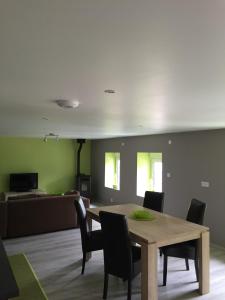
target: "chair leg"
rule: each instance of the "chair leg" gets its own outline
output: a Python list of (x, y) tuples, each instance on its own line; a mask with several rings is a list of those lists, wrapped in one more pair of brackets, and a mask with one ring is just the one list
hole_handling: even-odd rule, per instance
[(166, 286), (167, 280), (167, 268), (168, 260), (168, 256), (164, 254), (163, 270), (163, 286)]
[(195, 258), (194, 262), (195, 264), (195, 269), (196, 273), (197, 283), (199, 280), (199, 271), (198, 258)]
[(82, 271), (81, 273), (83, 276), (85, 268), (86, 256), (86, 252), (83, 252), (83, 256), (82, 265)]
[(104, 284), (103, 295), (103, 299), (106, 299), (107, 298), (108, 286), (108, 280), (109, 278), (108, 273), (105, 272), (104, 277)]
[(131, 300), (132, 286), (132, 280), (130, 277), (128, 280), (128, 289), (127, 300)]
[(185, 258), (186, 270), (189, 271), (189, 263), (188, 258)]

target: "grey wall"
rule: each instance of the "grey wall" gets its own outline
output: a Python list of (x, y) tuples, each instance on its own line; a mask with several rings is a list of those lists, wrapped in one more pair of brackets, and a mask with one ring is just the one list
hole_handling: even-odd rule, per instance
[[(191, 199), (195, 197), (207, 203), (207, 210), (206, 214), (205, 225), (209, 226), (211, 231), (211, 240), (216, 243), (225, 246), (225, 140), (225, 130), (213, 130), (207, 131), (173, 134), (158, 135), (134, 137), (99, 140), (93, 141), (92, 148), (92, 167), (93, 189), (95, 200), (109, 204), (112, 197), (115, 203), (137, 203), (142, 205), (143, 198), (136, 196), (136, 152), (163, 152), (163, 190), (165, 193), (165, 212), (180, 217), (185, 217)], [(115, 191), (104, 187), (104, 153), (107, 152), (120, 152), (121, 164), (121, 184), (120, 191)], [(210, 181), (210, 188), (205, 188), (201, 187), (201, 181)], [(171, 173), (171, 177), (167, 178), (167, 172)], [(172, 141), (171, 145), (168, 144), (168, 140)], [(124, 147), (121, 143), (125, 143)]]

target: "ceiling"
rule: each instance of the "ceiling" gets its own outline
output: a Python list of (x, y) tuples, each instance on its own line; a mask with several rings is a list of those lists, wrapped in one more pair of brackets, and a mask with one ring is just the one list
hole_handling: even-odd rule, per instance
[[(225, 128), (225, 1), (220, 0), (75, 0), (0, 0), (0, 136), (42, 137), (50, 132), (66, 138), (102, 138), (221, 128)], [(80, 105), (78, 109), (71, 110), (59, 108), (53, 101), (60, 98), (80, 100)], [(107, 89), (113, 89), (117, 92), (113, 94), (103, 93)]]

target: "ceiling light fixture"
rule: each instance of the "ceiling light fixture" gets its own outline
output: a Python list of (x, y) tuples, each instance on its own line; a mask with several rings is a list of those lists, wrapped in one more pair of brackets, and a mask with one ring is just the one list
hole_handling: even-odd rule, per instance
[(116, 91), (112, 89), (107, 89), (103, 91), (106, 93), (111, 94), (117, 93), (116, 92)]
[(44, 142), (47, 142), (48, 138), (55, 138), (58, 143), (59, 139), (59, 135), (57, 135), (53, 133), (48, 133), (50, 134), (46, 134), (44, 137)]
[(56, 102), (55, 103), (59, 106), (63, 108), (69, 109), (73, 109), (77, 108), (80, 104), (78, 100), (62, 99), (58, 99), (54, 101)]

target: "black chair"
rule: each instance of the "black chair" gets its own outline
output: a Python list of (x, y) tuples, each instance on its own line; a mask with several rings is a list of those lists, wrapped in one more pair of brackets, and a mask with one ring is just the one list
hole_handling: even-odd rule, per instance
[(85, 264), (87, 257), (87, 253), (90, 252), (99, 250), (103, 249), (102, 233), (101, 230), (90, 231), (87, 220), (86, 211), (83, 201), (81, 197), (80, 197), (74, 201), (75, 206), (77, 213), (78, 220), (80, 228), (82, 245), (83, 256), (82, 267), (82, 274), (84, 274)]
[(143, 205), (143, 207), (151, 209), (159, 212), (163, 212), (164, 200), (164, 194), (163, 192), (159, 192), (147, 191), (146, 190)]
[(128, 288), (127, 299), (130, 300), (131, 298), (131, 292), (132, 288), (131, 283), (133, 278), (139, 273), (141, 269), (141, 265), (140, 261), (141, 257), (141, 247), (132, 246), (129, 234), (128, 229), (126, 217), (124, 215), (100, 211), (99, 215), (102, 228), (104, 249), (104, 282), (103, 299), (107, 299), (108, 283), (109, 274), (115, 276), (122, 278), (124, 281), (128, 279)]
[[(173, 257), (184, 258), (185, 260), (186, 266), (186, 270), (189, 270), (189, 263), (188, 259), (190, 259), (194, 260), (195, 264), (195, 269), (196, 273), (197, 281), (199, 281), (199, 262), (198, 257), (197, 240), (194, 240), (186, 242), (171, 245), (160, 248), (164, 256), (163, 277), (163, 284), (165, 287), (167, 280), (167, 270), (168, 258), (169, 256)], [(189, 208), (186, 220), (197, 224), (202, 225), (203, 223), (205, 210), (206, 208), (206, 204), (196, 199), (192, 199), (191, 204)]]

